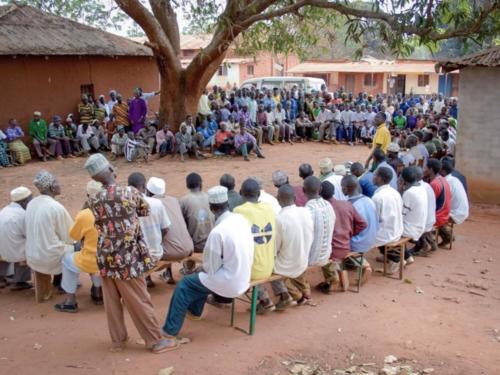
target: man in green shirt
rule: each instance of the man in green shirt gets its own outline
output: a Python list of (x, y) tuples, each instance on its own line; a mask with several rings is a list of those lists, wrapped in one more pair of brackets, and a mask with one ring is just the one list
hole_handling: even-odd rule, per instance
[(58, 143), (56, 140), (48, 138), (48, 130), (46, 122), (41, 117), (41, 112), (35, 111), (33, 115), (33, 119), (29, 122), (29, 134), (32, 138), (33, 142), (33, 146), (38, 158), (46, 162), (46, 157), (49, 155), (54, 156), (58, 156), (58, 158), (63, 158), (60, 156), (60, 152), (56, 154), (56, 147)]
[(402, 110), (398, 110), (397, 114), (394, 118), (393, 121), (397, 129), (404, 129), (406, 126), (406, 118), (403, 114), (403, 112)]

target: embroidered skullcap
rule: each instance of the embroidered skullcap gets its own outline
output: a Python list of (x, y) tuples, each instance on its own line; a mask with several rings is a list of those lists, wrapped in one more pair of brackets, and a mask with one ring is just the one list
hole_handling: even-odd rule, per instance
[(209, 203), (214, 204), (219, 204), (224, 203), (228, 201), (228, 193), (227, 195), (228, 190), (226, 187), (220, 186), (216, 186), (211, 188), (207, 191), (208, 195), (208, 199)]
[(49, 172), (45, 170), (42, 170), (37, 173), (33, 181), (34, 184), (40, 192), (45, 191), (51, 188), (56, 180), (55, 176), (53, 175)]
[(400, 150), (400, 146), (396, 143), (392, 142), (394, 143), (390, 143), (387, 149), (388, 152), (399, 152)]
[(84, 166), (85, 170), (86, 169), (90, 176), (94, 176), (110, 166), (110, 164), (104, 155), (98, 153), (90, 156), (87, 160)]
[(41, 117), (41, 115), (42, 115), (40, 111), (36, 111), (32, 114), (35, 116), (37, 116)]
[(32, 193), (29, 189), (23, 186), (21, 186), (14, 189), (10, 192), (10, 197), (12, 202), (18, 202), (23, 200), (29, 197)]
[(156, 177), (151, 177), (148, 181), (146, 186), (147, 190), (153, 194), (154, 195), (164, 195), (165, 193), (165, 182), (163, 179)]

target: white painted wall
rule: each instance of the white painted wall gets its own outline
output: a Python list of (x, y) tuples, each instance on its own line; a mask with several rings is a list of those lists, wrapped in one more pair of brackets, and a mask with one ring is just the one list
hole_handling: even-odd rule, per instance
[(227, 76), (220, 76), (216, 73), (209, 82), (209, 86), (215, 85), (224, 87), (229, 82), (231, 86), (235, 83), (238, 87), (240, 84), (240, 72), (239, 74), (240, 65), (238, 64), (232, 63), (228, 65)]
[(406, 80), (405, 93), (408, 94), (411, 92), (414, 94), (426, 95), (430, 95), (438, 92), (438, 82), (439, 78), (438, 74), (434, 73), (429, 73), (429, 88), (427, 91), (426, 87), (418, 87), (418, 74), (406, 74)]

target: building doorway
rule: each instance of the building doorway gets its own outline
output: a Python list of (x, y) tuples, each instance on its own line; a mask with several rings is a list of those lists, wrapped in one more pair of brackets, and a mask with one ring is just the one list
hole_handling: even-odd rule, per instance
[(397, 75), (395, 85), (395, 94), (396, 94), (400, 93), (404, 95), (405, 93), (406, 79), (406, 75)]
[(348, 93), (354, 93), (355, 89), (355, 74), (351, 73), (346, 73), (345, 76), (345, 91)]

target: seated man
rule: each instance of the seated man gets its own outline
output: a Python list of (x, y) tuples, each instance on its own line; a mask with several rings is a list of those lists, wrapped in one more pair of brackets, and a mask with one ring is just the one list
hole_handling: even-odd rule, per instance
[[(70, 237), (75, 241), (81, 241), (82, 247), (80, 251), (65, 254), (62, 259), (62, 278), (61, 287), (67, 293), (64, 301), (55, 305), (55, 310), (61, 312), (75, 313), (78, 312), (78, 304), (76, 300), (76, 294), (79, 274), (82, 272), (89, 273), (92, 281), (91, 294), (91, 298), (96, 305), (103, 305), (103, 298), (101, 284), (101, 279), (97, 265), (97, 257), (96, 259), (98, 233), (95, 227), (95, 219), (93, 213), (88, 207), (88, 200), (84, 205), (85, 208), (77, 214), (75, 221), (69, 232)], [(102, 187), (101, 183), (91, 180), (87, 185), (87, 199), (93, 199), (101, 191)]]
[[(302, 184), (294, 187), (295, 199), (295, 204), (300, 207), (305, 207), (308, 200), (304, 192)], [(314, 172), (312, 167), (310, 164), (304, 163), (299, 166), (299, 177), (303, 180), (310, 176), (313, 176)]]
[(448, 226), (451, 208), (451, 192), (449, 182), (440, 174), (442, 167), (441, 162), (436, 159), (428, 159), (428, 167), (424, 172), (424, 180), (430, 184), (434, 192), (436, 205), (435, 218), (436, 216), (435, 226), (445, 245), (450, 239), (450, 232)]
[(275, 120), (275, 113), (270, 105), (266, 106), (265, 105), (266, 113), (265, 111), (266, 117), (266, 123), (268, 127), (272, 127), (273, 129), (273, 144), (279, 140), (280, 131), (280, 127)]
[(263, 104), (259, 104), (257, 113), (256, 114), (256, 126), (262, 129), (264, 134), (267, 134), (267, 139), (270, 145), (274, 145), (273, 139), (274, 133), (274, 128), (272, 119), (272, 115), (268, 120), (268, 113), (265, 112)]
[(141, 158), (147, 163), (149, 160), (149, 149), (148, 145), (143, 142), (142, 139), (136, 139), (136, 135), (132, 132), (130, 132), (127, 139), (125, 143), (124, 149), (125, 159), (129, 162), (134, 162)]
[(229, 131), (226, 130), (226, 124), (221, 122), (220, 128), (217, 132), (215, 136), (215, 146), (216, 148), (215, 155), (230, 155), (234, 145), (233, 134)]
[(292, 131), (290, 125), (286, 121), (286, 114), (284, 109), (282, 109), (281, 103), (277, 103), (276, 108), (274, 112), (274, 118), (275, 124), (279, 127), (278, 138), (282, 143), (288, 142), (293, 144), (292, 137)]
[(98, 141), (99, 147), (99, 149), (108, 151), (109, 150), (109, 146), (107, 130), (104, 125), (99, 122), (100, 121), (96, 119), (92, 121), (91, 125), (94, 135)]
[[(162, 260), (171, 261), (178, 261), (191, 255), (194, 250), (194, 245), (182, 213), (178, 199), (170, 196), (165, 195), (165, 182), (162, 178), (152, 177), (148, 181), (146, 187), (148, 194), (157, 199), (161, 202), (166, 210), (169, 219), (171, 223), (167, 235), (163, 237), (163, 251)], [(169, 266), (162, 276), (165, 281), (170, 284), (175, 284), (170, 266)]]
[(295, 122), (296, 135), (300, 140), (300, 142), (304, 142), (304, 140), (312, 140), (313, 125), (304, 111), (301, 111), (298, 117)]
[[(321, 181), (313, 175), (305, 179), (303, 188), (308, 200), (306, 206), (312, 215), (314, 226), (314, 234), (309, 257), (309, 266), (318, 265), (327, 270), (331, 268), (330, 263), (330, 259), (332, 251), (332, 239), (336, 218), (335, 213), (331, 205), (320, 196), (321, 186)], [(305, 283), (301, 291), (306, 301), (310, 299), (310, 288), (309, 283)], [(322, 283), (317, 286), (322, 289)]]
[[(70, 230), (73, 224), (73, 220), (65, 208), (60, 203), (55, 200), (55, 197), (61, 194), (61, 189), (55, 177), (47, 171), (40, 171), (35, 177), (33, 182), (41, 194), (33, 199), (26, 208), (26, 256), (27, 262), (33, 271), (47, 275), (60, 275), (62, 270), (61, 265), (61, 261), (64, 254), (74, 252), (74, 247), (72, 241), (69, 235)], [(60, 284), (60, 276), (54, 277), (54, 284)], [(50, 294), (43, 297), (50, 298)]]
[(234, 211), (234, 208), (244, 203), (241, 196), (235, 189), (235, 179), (232, 175), (228, 174), (224, 174), (220, 179), (219, 183), (228, 189), (228, 202), (230, 211)]
[[(401, 196), (398, 191), (392, 188), (390, 184), (393, 172), (391, 167), (379, 167), (374, 174), (374, 182), (378, 187), (372, 199), (375, 204), (379, 220), (379, 230), (378, 228), (375, 244), (383, 254), (385, 245), (399, 240), (403, 232), (403, 202)], [(399, 256), (392, 254), (388, 254), (389, 263), (388, 274), (395, 273), (399, 268)], [(377, 260), (383, 262), (383, 257), (378, 257)]]
[(175, 137), (170, 128), (169, 124), (165, 123), (162, 129), (158, 130), (156, 133), (156, 151), (159, 155), (160, 158), (165, 156), (170, 153), (172, 156), (175, 152)]
[(203, 271), (186, 276), (178, 284), (172, 296), (163, 331), (168, 338), (176, 340), (181, 329), (186, 315), (198, 320), (202, 314), (207, 297), (212, 293), (230, 300), (242, 294), (249, 288), (254, 254), (252, 232), (248, 221), (241, 215), (229, 212), (228, 204), (227, 189), (219, 185), (208, 190), (210, 209), (216, 218), (216, 225), (210, 233), (204, 249)]
[(125, 145), (128, 140), (128, 136), (125, 131), (125, 127), (122, 125), (118, 125), (116, 130), (117, 132), (112, 136), (111, 141), (111, 148), (112, 154), (111, 152), (110, 160), (116, 160), (117, 156), (119, 156), (124, 155)]
[(279, 280), (271, 283), (272, 288), (275, 295), (280, 297), (279, 301), (276, 305), (276, 310), (283, 310), (296, 302), (294, 301), (306, 302), (300, 288), (307, 282), (305, 275), (308, 264), (309, 254), (313, 240), (313, 232), (314, 226), (311, 215), (308, 209), (304, 207), (297, 207), (295, 204), (295, 197), (294, 190), (290, 185), (286, 184), (279, 187), (278, 194), (278, 201), (283, 208), (276, 219), (276, 256), (274, 270), (276, 274), (287, 276), (286, 282)]
[(65, 134), (65, 128), (63, 124), (62, 125), (62, 120), (60, 116), (56, 115), (53, 118), (53, 122), (49, 124), (48, 131), (48, 138), (54, 140), (57, 144), (55, 149), (59, 149), (62, 155), (67, 156), (73, 158), (71, 146), (69, 138)]
[(250, 116), (250, 112), (248, 111), (248, 107), (246, 104), (242, 106), (242, 109), (238, 112), (239, 122), (239, 127), (246, 127), (248, 133), (249, 133), (255, 137), (258, 146), (261, 147), (262, 143), (263, 133), (263, 129), (254, 125), (251, 120)]
[(60, 160), (62, 160), (60, 145), (57, 147), (58, 144), (55, 140), (48, 138), (48, 130), (46, 122), (41, 117), (41, 112), (35, 111), (33, 115), (33, 119), (29, 122), (29, 135), (32, 139), (33, 147), (38, 158), (46, 162), (47, 156), (53, 156)]
[(156, 127), (152, 125), (154, 125), (154, 121), (149, 120), (145, 122), (145, 127), (139, 130), (137, 134), (137, 138), (142, 140), (148, 147), (148, 153), (151, 154), (153, 152), (156, 140)]
[(88, 155), (88, 154), (92, 149), (95, 151), (99, 150), (100, 144), (99, 146), (99, 141), (98, 137), (94, 133), (93, 127), (86, 123), (84, 124), (79, 124), (77, 132), (77, 137), (80, 141), (83, 149), (84, 155)]
[(16, 119), (9, 119), (8, 126), (5, 133), (6, 137), (5, 141), (8, 145), (9, 151), (13, 154), (14, 162), (21, 165), (25, 164), (27, 161), (31, 160), (31, 156), (29, 148), (25, 144), (22, 139), (25, 135), (23, 130), (19, 125)]
[[(376, 236), (379, 226), (379, 221), (374, 202), (369, 198), (361, 193), (360, 187), (358, 181), (355, 176), (351, 175), (343, 177), (342, 184), (342, 188), (345, 195), (348, 196), (348, 200), (363, 219), (367, 225), (367, 227), (356, 235), (351, 238), (350, 245), (351, 251), (361, 253), (366, 253), (374, 247)], [(366, 282), (372, 272), (370, 264), (364, 259), (362, 264), (363, 270), (362, 281)]]
[(341, 266), (344, 258), (350, 253), (351, 249), (350, 244), (352, 237), (357, 235), (367, 227), (367, 224), (354, 208), (350, 202), (338, 200), (334, 198), (335, 187), (328, 181), (323, 181), (320, 195), (324, 200), (328, 201), (334, 210), (336, 219), (333, 231), (333, 235), (331, 244), (332, 248), (330, 267), (323, 267), (323, 274), (326, 282), (321, 285), (320, 290), (328, 295), (341, 280), (343, 289), (345, 292), (348, 287), (348, 277), (339, 278), (339, 274), (344, 271)]
[(179, 132), (176, 133), (175, 140), (177, 151), (180, 155), (182, 161), (184, 161), (184, 155), (189, 153), (193, 155), (198, 159), (201, 159), (199, 154), (197, 145), (188, 131), (188, 127), (184, 123), (181, 124)]
[(248, 156), (253, 149), (259, 158), (265, 158), (256, 142), (255, 138), (250, 134), (244, 126), (240, 126), (239, 133), (235, 135), (234, 145), (237, 153), (243, 155), (245, 161), (250, 161)]
[(209, 148), (212, 153), (214, 142), (215, 144), (215, 131), (213, 131), (210, 127), (209, 129), (208, 123), (207, 121), (203, 121), (200, 127), (197, 128), (197, 134), (201, 135), (201, 141), (199, 145), (200, 148), (203, 149)]
[(357, 178), (359, 182), (360, 189), (361, 189), (360, 193), (370, 198), (372, 197), (378, 187), (373, 183), (373, 172), (364, 169), (363, 164), (356, 162), (351, 165), (351, 174)]
[[(276, 226), (276, 218), (271, 206), (266, 203), (259, 203), (260, 190), (259, 185), (254, 179), (249, 178), (243, 182), (240, 193), (245, 203), (235, 208), (232, 212), (243, 215), (251, 225), (251, 231), (253, 238), (254, 255), (251, 276), (251, 280), (256, 280), (265, 279), (271, 276), (274, 265)], [(261, 314), (275, 310), (275, 305), (268, 297), (264, 289), (259, 287), (259, 298), (260, 302), (257, 307), (257, 313)]]
[(69, 114), (65, 121), (64, 126), (64, 131), (65, 137), (69, 139), (71, 149), (74, 156), (80, 156), (82, 153), (81, 145), (80, 141), (77, 137), (77, 132), (78, 128), (76, 124), (74, 123), (73, 119), (72, 114)]
[(26, 240), (25, 211), (28, 204), (32, 198), (32, 194), (30, 190), (24, 186), (20, 186), (10, 192), (11, 203), (5, 207), (0, 212), (0, 238), (2, 238), (2, 246), (0, 246), (0, 289), (6, 287), (8, 284), (6, 277), (11, 264), (14, 263), (14, 272), (12, 291), (32, 288), (29, 282), (31, 278), (31, 270), (26, 264), (26, 256), (25, 252)]
[[(414, 166), (403, 169), (399, 182), (399, 191), (401, 192), (403, 201), (403, 232), (402, 236), (411, 239), (416, 243), (422, 236), (425, 233), (428, 210), (427, 194), (424, 186), (419, 183), (419, 167)], [(408, 264), (412, 264), (414, 260), (411, 252), (407, 250), (405, 254), (405, 259)], [(400, 260), (399, 255), (391, 260), (397, 262)]]

